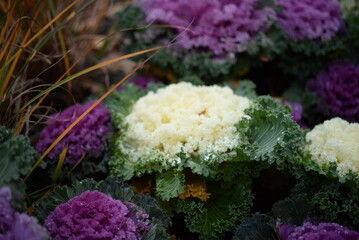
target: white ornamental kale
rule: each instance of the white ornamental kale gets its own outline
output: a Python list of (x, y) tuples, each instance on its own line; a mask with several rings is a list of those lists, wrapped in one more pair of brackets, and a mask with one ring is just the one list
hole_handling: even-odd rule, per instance
[[(189, 156), (208, 153), (221, 153), (230, 151), (238, 144), (240, 140), (236, 132), (235, 124), (245, 115), (244, 110), (249, 107), (251, 101), (247, 98), (235, 95), (231, 89), (217, 86), (208, 87), (202, 86), (203, 87), (194, 86), (188, 83), (179, 83), (160, 89), (155, 93), (151, 92), (137, 101), (134, 105), (130, 114), (126, 117), (125, 121), (129, 126), (123, 142), (120, 142), (119, 146), (123, 153), (128, 154), (131, 161), (135, 162), (140, 161), (144, 162), (154, 160), (147, 157), (153, 154), (163, 157), (164, 163), (173, 166), (181, 164), (181, 158), (176, 155), (182, 152)], [(124, 144), (124, 142), (129, 142), (130, 146)]]
[(357, 174), (359, 173), (359, 123), (350, 123), (338, 117), (326, 121), (322, 124), (317, 125), (313, 130), (306, 134), (306, 138), (307, 144), (306, 149), (313, 157), (319, 166), (326, 168), (328, 168), (330, 164), (336, 164), (336, 170), (339, 176), (343, 177), (350, 172)]

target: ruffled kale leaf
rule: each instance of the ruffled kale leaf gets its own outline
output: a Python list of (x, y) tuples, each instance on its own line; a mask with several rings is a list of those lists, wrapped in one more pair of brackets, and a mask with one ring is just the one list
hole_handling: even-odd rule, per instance
[(274, 221), (270, 216), (263, 214), (256, 213), (250, 217), (245, 219), (243, 223), (242, 223), (236, 228), (235, 233), (232, 239), (233, 240), (271, 240), (278, 239), (278, 236), (277, 236), (273, 225)]
[(206, 177), (214, 179), (217, 178), (219, 173), (218, 168), (220, 164), (224, 162), (231, 161), (235, 156), (235, 154), (231, 153), (205, 153), (197, 156), (185, 157), (184, 155), (186, 154), (179, 154), (186, 167), (190, 168), (192, 172)]
[(298, 152), (304, 143), (304, 136), (298, 125), (292, 121), (288, 110), (269, 97), (261, 96), (254, 100), (254, 107), (247, 109), (246, 113), (249, 117), (242, 120), (237, 124), (237, 130), (241, 137), (244, 141), (237, 150), (238, 154), (246, 157), (252, 160), (259, 161), (263, 161), (271, 164), (275, 162), (279, 167), (287, 162), (294, 162), (299, 157)]
[(8, 186), (14, 194), (24, 194), (25, 190), (25, 184), (22, 179), (23, 176), (28, 173), (33, 165), (38, 154), (33, 148), (30, 144), (29, 140), (27, 137), (20, 135), (21, 136), (12, 137), (13, 131), (8, 130), (4, 127), (0, 125), (0, 188), (3, 186)]
[(170, 200), (172, 198), (176, 197), (180, 194), (184, 192), (185, 188), (185, 177), (183, 173), (178, 171), (177, 171), (170, 170), (165, 172), (157, 174), (156, 179), (156, 193), (159, 198), (166, 201)]
[(128, 180), (132, 178), (135, 174), (135, 163), (131, 161), (129, 161), (129, 157), (117, 148), (114, 148), (113, 152), (113, 156), (112, 156), (110, 161), (109, 164), (111, 171), (111, 173), (117, 176), (120, 176), (126, 180)]
[(211, 194), (209, 199), (207, 202), (193, 201), (189, 199), (183, 200), (178, 199), (175, 203), (175, 211), (185, 214), (185, 219), (187, 227), (191, 232), (196, 232), (200, 234), (200, 239), (222, 239), (225, 233), (232, 230), (234, 226), (235, 226), (249, 214), (250, 207), (252, 203), (252, 195), (248, 185), (249, 181), (242, 179), (238, 179), (238, 183), (234, 184), (220, 184), (217, 182), (207, 184), (207, 191)]

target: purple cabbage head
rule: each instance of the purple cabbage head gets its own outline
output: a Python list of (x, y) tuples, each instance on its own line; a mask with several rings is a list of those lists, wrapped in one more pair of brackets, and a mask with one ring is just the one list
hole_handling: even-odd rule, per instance
[(342, 240), (359, 240), (359, 233), (355, 231), (350, 230), (347, 228), (335, 223), (324, 223), (314, 224), (310, 222), (306, 222), (301, 226), (295, 227), (291, 225), (286, 224), (279, 226), (279, 234), (282, 240)]
[(11, 192), (9, 188), (5, 187), (0, 189), (0, 240), (40, 240), (47, 239), (47, 232), (45, 228), (38, 224), (37, 219), (31, 217), (24, 213), (19, 213), (14, 211), (10, 204), (11, 196)]
[(278, 3), (282, 10), (277, 16), (277, 23), (281, 26), (288, 36), (297, 41), (305, 39), (317, 40), (322, 40), (327, 41), (331, 39), (342, 29), (344, 25), (341, 14), (340, 4), (335, 0), (278, 0)]
[[(160, 81), (156, 78), (145, 76), (139, 76), (135, 78), (134, 78), (129, 81), (129, 83), (132, 83), (139, 87), (143, 90), (147, 90), (146, 89), (148, 85), (148, 84), (153, 83), (159, 82)], [(120, 86), (116, 89), (119, 91), (122, 91), (124, 87)]]
[[(232, 53), (244, 52), (247, 48), (248, 42), (254, 39), (258, 33), (267, 30), (275, 16), (273, 9), (267, 7), (259, 9), (257, 0), (213, 0), (207, 1), (179, 0), (139, 0), (142, 10), (146, 15), (146, 19), (147, 23), (157, 23), (184, 27), (177, 30), (181, 33), (178, 43), (183, 49), (187, 50), (192, 49), (210, 52), (215, 56), (225, 56)], [(191, 29), (187, 31), (182, 28), (187, 28)]]
[(314, 84), (314, 91), (321, 97), (322, 101), (331, 115), (338, 116), (351, 122), (359, 122), (359, 67), (352, 64), (352, 63), (340, 61), (336, 61), (328, 67), (328, 69), (319, 73)]
[[(105, 138), (109, 131), (110, 125), (110, 116), (107, 108), (100, 104), (91, 111), (76, 125), (72, 129), (54, 148), (48, 155), (50, 159), (58, 158), (65, 147), (68, 146), (65, 163), (70, 164), (74, 164), (86, 153), (99, 158), (105, 142)], [(93, 101), (86, 104), (87, 105), (76, 104), (66, 109), (62, 112), (50, 116), (46, 128), (41, 132), (39, 140), (35, 148), (40, 152), (44, 152), (67, 127), (71, 124), (83, 113), (90, 107)]]
[(87, 191), (79, 195), (60, 205), (46, 218), (45, 223), (51, 237), (55, 240), (109, 240), (113, 239), (122, 240), (132, 240), (141, 239), (142, 234), (149, 230), (150, 219), (148, 215), (139, 209), (136, 205), (129, 203), (124, 203), (118, 200), (113, 199), (107, 195), (98, 191)]

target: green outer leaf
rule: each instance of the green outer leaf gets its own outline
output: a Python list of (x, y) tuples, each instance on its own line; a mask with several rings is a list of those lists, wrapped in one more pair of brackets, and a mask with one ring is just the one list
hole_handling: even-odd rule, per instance
[(273, 99), (266, 96), (261, 96), (254, 100), (254, 107), (247, 109), (246, 114), (251, 118), (246, 118), (240, 121), (237, 125), (238, 133), (243, 141), (239, 148), (237, 150), (241, 156), (243, 154), (252, 160), (269, 162), (269, 164), (276, 163), (280, 166), (291, 161), (293, 164), (299, 156), (299, 151), (304, 145), (304, 134), (297, 124), (291, 120), (290, 114), (286, 108), (282, 106)]
[(157, 174), (156, 179), (156, 195), (161, 199), (167, 201), (179, 195), (184, 192), (185, 188), (185, 177), (183, 173), (179, 171), (174, 170), (172, 171), (170, 170), (165, 172)]
[(235, 157), (236, 157), (236, 155), (233, 151), (233, 153), (205, 153), (198, 156), (186, 157), (182, 157), (186, 155), (183, 153), (178, 154), (180, 155), (181, 159), (185, 164), (185, 166), (191, 169), (192, 173), (194, 173), (213, 179), (218, 177), (218, 168), (221, 163), (225, 162), (230, 161)]
[(187, 224), (187, 228), (192, 232), (200, 233), (200, 239), (221, 239), (224, 237), (224, 233), (228, 231), (232, 231), (234, 226), (244, 219), (249, 213), (253, 197), (250, 190), (248, 180), (236, 179), (239, 181), (234, 184), (213, 182), (213, 183), (207, 185), (209, 194), (211, 192), (210, 199), (206, 202), (194, 201), (190, 199), (182, 200), (178, 199), (175, 203), (175, 211), (185, 214), (185, 220)]

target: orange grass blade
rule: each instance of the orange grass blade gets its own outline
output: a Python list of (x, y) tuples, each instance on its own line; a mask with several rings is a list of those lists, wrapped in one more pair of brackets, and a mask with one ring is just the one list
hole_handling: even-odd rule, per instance
[[(66, 76), (69, 77), (71, 76), (70, 64), (68, 56), (66, 52), (67, 52), (67, 49), (63, 34), (61, 28), (58, 33), (60, 45), (62, 53), (64, 57), (64, 64), (66, 72)], [(71, 82), (69, 82), (67, 83), (68, 91), (71, 92), (72, 86)]]
[(1, 48), (0, 57), (0, 62), (4, 56), (6, 52), (10, 53), (11, 51), (8, 52), (7, 49), (8, 51), (9, 46), (11, 46), (17, 33), (18, 33), (19, 26), (19, 22), (17, 22), (16, 25), (17, 26), (13, 29), (11, 34), (8, 39), (6, 39), (4, 48), (2, 50)]
[(69, 131), (70, 132), (73, 127), (80, 121), (93, 109), (104, 99), (112, 92), (116, 89), (139, 69), (148, 61), (162, 49), (158, 49), (156, 52), (142, 62), (134, 69), (116, 84), (103, 95), (96, 101), (82, 114), (68, 127), (62, 133), (48, 148), (37, 161), (29, 172), (25, 177), (24, 180), (26, 181), (31, 174), (34, 170), (47, 155), (66, 135)]
[[(1, 84), (2, 88), (0, 90), (0, 99), (2, 98), (8, 85), (13, 72), (20, 58), (21, 54), (18, 54), (15, 58), (11, 66), (9, 71), (6, 75), (6, 77), (4, 83)], [(40, 5), (40, 6), (36, 12), (35, 11), (34, 19), (31, 23), (30, 26), (25, 35), (22, 42), (22, 44), (23, 46), (29, 37), (32, 29), (36, 21), (35, 20), (38, 16), (42, 9), (42, 5)], [(20, 47), (20, 51), (22, 52), (22, 50)], [(13, 32), (17, 32), (17, 29), (16, 31)], [(0, 59), (1, 61), (1, 56)], [(1, 70), (0, 73), (2, 72)], [(10, 54), (10, 51), (9, 52)]]
[[(11, 20), (11, 17), (7, 17), (4, 25), (1, 32), (0, 37), (0, 42), (2, 42), (4, 37), (6, 33), (8, 28), (9, 28)], [(10, 4), (11, 6), (11, 1), (9, 1), (8, 4), (7, 8), (9, 12), (7, 14), (7, 16), (12, 16), (14, 11), (14, 7), (15, 5), (14, 3), (11, 7)], [(4, 12), (8, 11), (6, 10), (4, 9)]]
[(62, 53), (64, 56), (64, 64), (66, 71), (66, 76), (69, 77), (71, 76), (70, 65), (69, 59), (67, 53), (67, 49), (63, 34), (61, 28), (58, 33), (59, 37), (60, 46), (61, 46)]
[[(41, 28), (39, 32), (38, 32), (28, 41), (22, 46), (20, 47), (24, 48), (25, 48), (30, 45), (30, 43), (34, 41), (36, 39), (45, 31), (55, 22), (63, 15), (72, 7), (78, 2), (80, 1), (78, 0), (74, 0), (72, 3), (63, 10), (56, 16), (47, 24), (43, 27)], [(16, 57), (22, 52), (22, 49), (20, 48), (14, 55), (11, 59), (4, 64), (5, 66), (8, 64)]]

